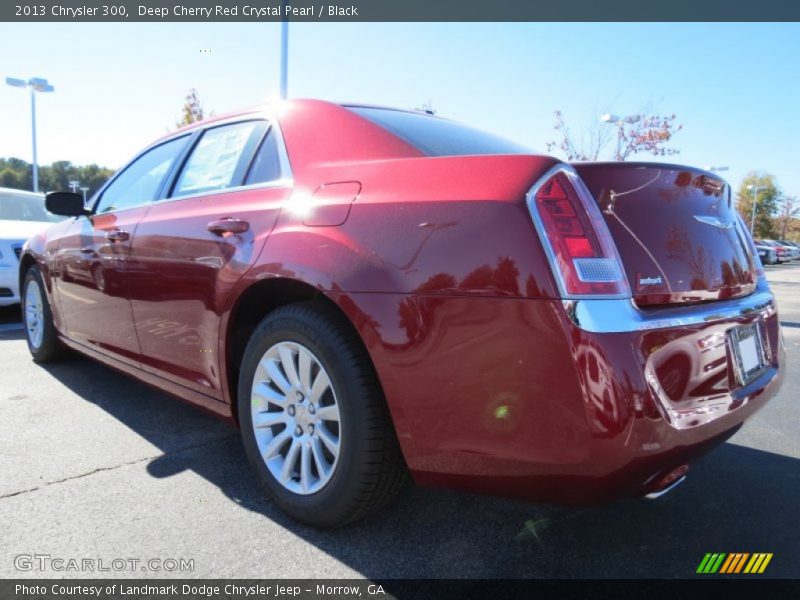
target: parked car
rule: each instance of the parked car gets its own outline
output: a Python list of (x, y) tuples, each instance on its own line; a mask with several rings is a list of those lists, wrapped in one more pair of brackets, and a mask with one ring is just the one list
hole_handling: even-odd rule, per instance
[(44, 195), (10, 188), (0, 187), (0, 306), (8, 306), (20, 303), (19, 284), (19, 257), (24, 243), (29, 237), (45, 228), (60, 218), (47, 212), (44, 207)]
[(255, 110), (204, 121), (160, 139), (119, 171), (85, 207), (80, 197), (66, 192), (47, 196), (49, 210), (71, 218), (26, 243), (21, 265), (29, 349), (37, 362), (56, 360), (69, 347), (238, 424), (255, 476), (276, 504), (300, 521), (324, 528), (354, 521), (390, 501), (410, 473), (421, 483), (563, 503), (598, 503), (625, 496), (661, 495), (681, 482), (694, 459), (726, 440), (779, 390), (785, 360), (775, 303), (748, 233), (732, 207), (729, 185), (712, 173), (683, 166), (640, 163), (566, 163), (464, 125), (419, 112), (296, 99), (275, 111)]
[(778, 263), (778, 258), (777, 249), (770, 245), (765, 244), (759, 240), (754, 240), (756, 250), (763, 265), (773, 265)]
[(778, 240), (776, 241), (784, 247), (788, 249), (793, 260), (797, 260), (800, 259), (800, 246), (792, 242), (784, 240)]
[(763, 239), (760, 243), (768, 245), (775, 248), (777, 255), (778, 263), (790, 262), (793, 258), (793, 254), (792, 249), (774, 240), (768, 239)]

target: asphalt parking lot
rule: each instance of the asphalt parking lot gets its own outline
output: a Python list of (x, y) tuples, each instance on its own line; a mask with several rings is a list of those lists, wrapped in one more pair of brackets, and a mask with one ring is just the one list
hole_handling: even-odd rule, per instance
[(781, 393), (725, 445), (696, 464), (686, 484), (657, 501), (632, 500), (592, 509), (561, 508), (410, 486), (392, 506), (368, 520), (341, 530), (323, 533), (293, 523), (265, 499), (251, 478), (237, 431), (183, 403), (81, 357), (47, 368), (35, 365), (29, 358), (17, 310), (1, 309), (0, 324), (0, 577), (108, 577), (109, 573), (16, 570), (14, 558), (21, 554), (46, 554), (67, 559), (172, 558), (194, 559), (194, 572), (122, 571), (117, 575), (166, 577), (437, 577), (650, 578), (690, 577), (706, 552), (774, 552), (766, 577), (800, 577), (800, 544), (797, 501), (800, 497), (800, 435), (797, 410), (800, 384), (800, 263), (767, 268), (777, 297), (788, 353), (788, 374)]

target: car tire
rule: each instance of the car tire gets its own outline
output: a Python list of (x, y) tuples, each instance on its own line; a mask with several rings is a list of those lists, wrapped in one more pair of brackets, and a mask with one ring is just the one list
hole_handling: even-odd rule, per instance
[(40, 363), (56, 362), (65, 358), (70, 353), (59, 339), (52, 317), (52, 312), (48, 302), (42, 275), (38, 266), (32, 266), (25, 274), (21, 299), (22, 306), (23, 324), (29, 350), (35, 362)]
[(245, 451), (260, 483), (275, 504), (296, 520), (320, 528), (338, 527), (362, 518), (388, 503), (408, 479), (406, 468), (381, 387), (369, 357), (348, 322), (334, 310), (314, 303), (298, 303), (282, 307), (269, 314), (256, 328), (249, 341), (241, 364), (238, 389), (238, 416)]

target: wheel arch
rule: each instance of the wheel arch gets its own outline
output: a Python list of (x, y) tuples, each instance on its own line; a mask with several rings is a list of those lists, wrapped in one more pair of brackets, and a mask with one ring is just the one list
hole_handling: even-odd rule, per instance
[[(224, 347), (221, 354), (224, 358), (224, 376), (234, 421), (238, 424), (237, 396), (239, 367), (249, 340), (258, 324), (272, 312), (283, 306), (301, 302), (310, 302), (323, 306), (341, 319), (361, 346), (366, 355), (370, 357), (371, 367), (375, 370), (372, 358), (362, 337), (354, 324), (343, 309), (321, 289), (301, 280), (284, 277), (273, 277), (254, 282), (241, 291), (232, 307), (226, 324), (224, 324)], [(376, 380), (381, 384), (376, 372)]]
[(22, 254), (20, 258), (19, 273), (18, 272), (20, 294), (22, 293), (25, 277), (29, 269), (33, 266), (37, 264), (37, 262), (33, 255), (27, 252)]

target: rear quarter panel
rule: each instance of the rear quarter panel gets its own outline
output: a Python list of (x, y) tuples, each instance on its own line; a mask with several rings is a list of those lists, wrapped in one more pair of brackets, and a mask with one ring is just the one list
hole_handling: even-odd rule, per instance
[[(348, 316), (364, 342), (381, 381), (407, 461), (415, 472), (486, 472), (505, 463), (510, 470), (524, 454), (538, 464), (584, 461), (587, 449), (576, 441), (585, 438), (586, 423), (574, 376), (563, 377), (574, 369), (556, 314), (556, 288), (525, 203), (525, 193), (556, 161), (547, 157), (507, 156), (393, 160), (355, 164), (327, 165), (304, 173), (279, 217), (256, 264), (239, 287), (241, 291), (263, 279), (280, 278), (302, 281), (324, 292)], [(362, 189), (341, 226), (308, 227), (302, 223), (309, 210), (308, 196), (322, 185), (339, 181), (359, 181)], [(540, 416), (533, 421), (521, 418), (532, 411)], [(570, 391), (548, 395), (547, 389), (563, 390), (566, 385)], [(544, 374), (531, 384), (533, 370)], [(531, 437), (538, 440), (531, 457)], [(565, 438), (577, 442), (564, 448)]]

